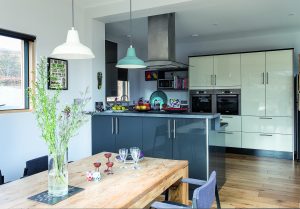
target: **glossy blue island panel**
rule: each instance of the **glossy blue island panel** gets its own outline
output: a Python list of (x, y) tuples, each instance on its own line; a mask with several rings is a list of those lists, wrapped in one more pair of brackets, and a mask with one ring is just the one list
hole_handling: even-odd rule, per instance
[[(216, 169), (218, 177), (218, 183), (221, 187), (225, 180), (225, 163), (224, 148), (215, 146), (210, 143), (210, 139), (215, 136), (216, 130), (219, 131), (223, 128), (220, 124), (220, 114), (194, 114), (190, 113), (186, 114), (161, 114), (157, 113), (153, 114), (142, 113), (109, 113), (105, 112), (92, 115), (92, 149), (94, 154), (104, 151), (117, 152), (119, 148), (129, 148), (133, 146), (140, 147), (146, 156), (150, 157), (183, 160), (189, 160), (189, 177), (203, 180), (207, 180), (211, 171)], [(217, 140), (224, 140), (220, 136)]]

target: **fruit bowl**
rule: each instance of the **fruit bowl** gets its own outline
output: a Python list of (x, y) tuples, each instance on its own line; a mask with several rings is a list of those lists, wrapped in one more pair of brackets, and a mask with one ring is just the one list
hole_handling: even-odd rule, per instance
[(121, 113), (126, 111), (127, 110), (126, 107), (119, 105), (115, 105), (112, 107), (112, 111), (116, 113)]
[(151, 110), (151, 108), (150, 104), (138, 104), (140, 105), (136, 105), (134, 109), (137, 111), (142, 112), (146, 112)]
[(121, 113), (127, 111), (125, 110), (112, 110), (112, 112), (117, 113)]

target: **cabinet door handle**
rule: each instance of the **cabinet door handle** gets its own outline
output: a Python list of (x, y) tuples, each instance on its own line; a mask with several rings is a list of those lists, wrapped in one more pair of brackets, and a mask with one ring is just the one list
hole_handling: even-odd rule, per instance
[(263, 71), (262, 76), (262, 84), (265, 84), (265, 73)]
[(114, 134), (114, 117), (112, 117), (112, 134)]
[(260, 136), (264, 136), (271, 137), (274, 135), (270, 134), (260, 134)]
[(211, 75), (211, 85), (214, 85), (213, 80), (213, 75)]
[(115, 120), (116, 118), (116, 134), (119, 134), (119, 120), (116, 116)]
[(267, 71), (266, 74), (266, 84), (269, 84), (269, 75)]
[(174, 128), (173, 129), (173, 137), (175, 140), (176, 136), (176, 120), (174, 118), (173, 124)]
[(227, 132), (223, 131), (225, 132), (217, 132), (220, 134), (230, 134), (231, 135), (235, 133), (231, 132)]
[(260, 117), (260, 119), (264, 119), (271, 120), (273, 118), (269, 117)]
[(234, 118), (231, 116), (222, 116), (222, 118)]
[(217, 85), (217, 77), (218, 76), (214, 75), (214, 85)]
[(170, 140), (171, 136), (171, 130), (170, 119), (168, 119), (168, 137)]

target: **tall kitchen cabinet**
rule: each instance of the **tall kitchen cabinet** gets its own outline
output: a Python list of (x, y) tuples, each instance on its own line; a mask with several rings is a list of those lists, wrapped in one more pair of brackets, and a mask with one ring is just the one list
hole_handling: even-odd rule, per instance
[[(189, 87), (191, 90), (212, 89), (237, 89), (241, 88), (241, 54), (226, 54), (224, 55), (215, 55), (209, 56), (189, 57)], [(229, 123), (229, 126), (224, 129), (224, 131), (220, 131), (216, 132), (213, 138), (214, 142), (219, 146), (223, 146), (230, 147), (240, 148), (242, 139), (241, 136), (241, 116), (237, 115), (231, 116), (226, 115), (222, 115), (222, 121)], [(225, 138), (225, 145), (217, 144), (223, 141), (218, 138)]]
[(293, 152), (294, 117), (293, 74), (293, 50), (279, 50), (275, 51), (260, 52), (250, 53), (241, 54), (241, 70), (242, 86), (241, 90), (242, 120), (242, 148), (259, 149), (277, 151)]
[(215, 89), (230, 88), (240, 88), (241, 83), (240, 64), (240, 54), (229, 54), (227, 55), (206, 56), (194, 57), (189, 57), (189, 64), (190, 65), (189, 72), (189, 89), (212, 89), (217, 88)]

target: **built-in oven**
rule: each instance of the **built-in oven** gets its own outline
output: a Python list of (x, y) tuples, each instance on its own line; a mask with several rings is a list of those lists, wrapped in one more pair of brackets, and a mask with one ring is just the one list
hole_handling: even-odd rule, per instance
[(190, 96), (191, 112), (204, 113), (212, 113), (216, 111), (215, 107), (215, 103), (214, 90), (209, 89), (207, 90), (191, 90), (190, 92)]
[(239, 89), (229, 89), (223, 90), (225, 89), (218, 89), (220, 90), (215, 90), (216, 100), (216, 112), (221, 114), (222, 115), (240, 115), (241, 110), (241, 106), (240, 102), (241, 102), (240, 96), (241, 94), (241, 90)]

